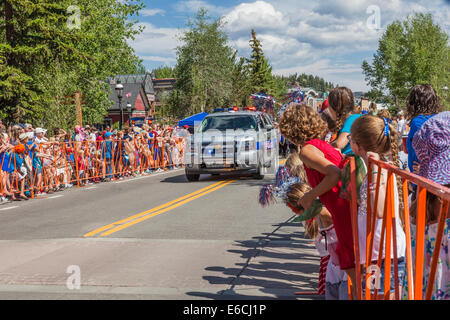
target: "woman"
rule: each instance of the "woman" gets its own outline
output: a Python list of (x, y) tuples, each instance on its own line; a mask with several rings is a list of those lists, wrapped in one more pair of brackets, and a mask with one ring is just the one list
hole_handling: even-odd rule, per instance
[(363, 115), (359, 114), (354, 114), (355, 108), (354, 97), (352, 92), (349, 88), (343, 87), (339, 87), (332, 90), (329, 96), (329, 108), (327, 109), (333, 121), (337, 124), (333, 131), (338, 132), (337, 139), (333, 141), (332, 145), (341, 151), (343, 155), (349, 155), (353, 154), (348, 138), (350, 134), (352, 124), (357, 119)]

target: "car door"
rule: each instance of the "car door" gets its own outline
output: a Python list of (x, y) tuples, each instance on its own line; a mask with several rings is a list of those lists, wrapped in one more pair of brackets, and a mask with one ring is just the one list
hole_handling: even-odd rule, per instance
[(267, 147), (265, 151), (266, 174), (274, 174), (277, 172), (279, 164), (279, 150), (278, 135), (277, 130), (274, 126), (272, 121), (267, 114), (262, 114), (262, 116), (265, 121), (266, 143)]

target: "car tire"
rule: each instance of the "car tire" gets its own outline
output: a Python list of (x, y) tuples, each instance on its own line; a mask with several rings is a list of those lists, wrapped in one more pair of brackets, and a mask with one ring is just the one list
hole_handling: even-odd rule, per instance
[(189, 182), (198, 182), (200, 177), (200, 174), (190, 174), (186, 173), (186, 177)]
[(257, 172), (258, 173), (254, 174), (254, 178), (257, 180), (262, 180), (264, 179), (264, 175), (262, 174), (261, 173), (261, 166), (258, 166), (257, 171)]

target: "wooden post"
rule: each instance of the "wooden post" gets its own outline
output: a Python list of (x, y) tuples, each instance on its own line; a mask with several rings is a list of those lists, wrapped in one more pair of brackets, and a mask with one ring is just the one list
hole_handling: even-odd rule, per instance
[(81, 99), (81, 95), (79, 91), (78, 91), (76, 92), (75, 93), (75, 99), (76, 117), (76, 124), (80, 126), (82, 126), (82, 114)]

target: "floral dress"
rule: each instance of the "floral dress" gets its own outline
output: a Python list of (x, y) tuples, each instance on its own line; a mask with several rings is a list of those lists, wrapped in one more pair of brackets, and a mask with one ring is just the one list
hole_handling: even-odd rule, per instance
[[(449, 231), (450, 225), (450, 219), (447, 219), (446, 222), (441, 246), (432, 295), (432, 300), (450, 300), (450, 257), (449, 253), (450, 237)], [(423, 300), (425, 297), (430, 271), (430, 267), (435, 246), (438, 224), (434, 224), (425, 226), (424, 266), (423, 283)], [(413, 263), (415, 260), (416, 236), (416, 226), (411, 223), (411, 231)], [(407, 280), (405, 276), (405, 281), (403, 295), (404, 300), (408, 295)]]

